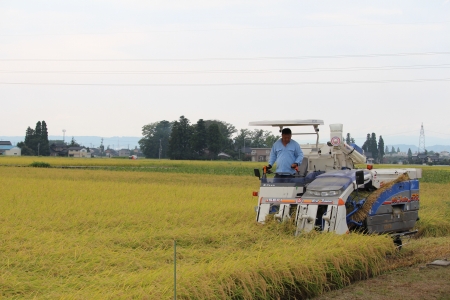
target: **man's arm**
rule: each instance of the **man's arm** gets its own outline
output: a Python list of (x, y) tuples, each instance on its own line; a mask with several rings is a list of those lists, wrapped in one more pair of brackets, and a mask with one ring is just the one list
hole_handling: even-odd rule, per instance
[(273, 165), (275, 162), (277, 157), (276, 156), (275, 143), (277, 142), (275, 142), (272, 147), (271, 150), (269, 158), (269, 165), (273, 166)]
[(301, 149), (299, 144), (297, 143), (296, 142), (295, 152), (296, 158), (294, 163), (296, 163), (299, 167), (304, 157), (303, 151)]

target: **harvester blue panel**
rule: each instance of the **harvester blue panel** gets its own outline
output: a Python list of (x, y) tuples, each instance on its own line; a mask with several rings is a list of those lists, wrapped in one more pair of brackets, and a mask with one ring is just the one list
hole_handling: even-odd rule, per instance
[(411, 188), (411, 190), (419, 190), (419, 180), (415, 179), (414, 180), (410, 180)]

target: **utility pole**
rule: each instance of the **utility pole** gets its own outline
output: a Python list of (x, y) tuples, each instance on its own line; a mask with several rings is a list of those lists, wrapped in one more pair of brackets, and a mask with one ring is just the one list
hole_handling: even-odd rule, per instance
[[(246, 157), (246, 150), (245, 143), (246, 139), (244, 137), (244, 161)], [(250, 139), (247, 140), (252, 141)]]
[(161, 159), (162, 146), (161, 141), (163, 139), (158, 140), (160, 141), (159, 155), (159, 159)]
[(65, 141), (65, 134), (66, 130), (64, 129), (62, 130), (63, 134), (63, 144)]
[(421, 127), (419, 141), (418, 154), (422, 153), (421, 152), (421, 150), (424, 154), (426, 150), (425, 143), (425, 136), (423, 124), (422, 122)]

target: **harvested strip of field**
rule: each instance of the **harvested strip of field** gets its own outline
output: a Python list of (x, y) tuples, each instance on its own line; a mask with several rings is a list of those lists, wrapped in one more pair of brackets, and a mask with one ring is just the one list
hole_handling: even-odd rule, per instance
[[(396, 255), (396, 261), (386, 260), (386, 255), (394, 255), (392, 239), (382, 236), (312, 234), (296, 238), (283, 226), (260, 226), (255, 223), (254, 207), (256, 199), (249, 195), (260, 185), (255, 177), (148, 173), (0, 167), (1, 190), (0, 197), (1, 212), (0, 242), (0, 295), (6, 298), (30, 298), (43, 299), (66, 298), (128, 298), (169, 299), (173, 297), (173, 241), (177, 240), (177, 296), (181, 299), (209, 299), (213, 298), (262, 299), (284, 298), (288, 295), (315, 295), (332, 288), (345, 287), (350, 281), (377, 274), (402, 262), (403, 257)], [(421, 261), (423, 257), (416, 258), (406, 247), (404, 264)], [(438, 248), (445, 252), (449, 245), (442, 242)], [(427, 204), (427, 188), (420, 201)], [(426, 210), (421, 211), (421, 219), (427, 219)]]
[(450, 286), (447, 281), (450, 277), (450, 268), (417, 266), (413, 268), (404, 268), (390, 272), (381, 276), (364, 281), (358, 282), (350, 286), (338, 291), (334, 291), (313, 299), (316, 300), (342, 299), (367, 300), (380, 300), (403, 299), (415, 300), (428, 299), (449, 299), (450, 291)]

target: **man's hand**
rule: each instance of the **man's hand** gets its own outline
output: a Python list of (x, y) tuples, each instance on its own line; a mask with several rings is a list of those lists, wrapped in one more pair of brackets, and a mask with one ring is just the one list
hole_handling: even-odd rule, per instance
[(271, 166), (270, 164), (266, 166), (266, 170), (267, 168), (268, 170), (272, 168), (272, 164)]
[(291, 168), (296, 169), (294, 168), (298, 167), (298, 164), (297, 163), (293, 163), (291, 166)]

